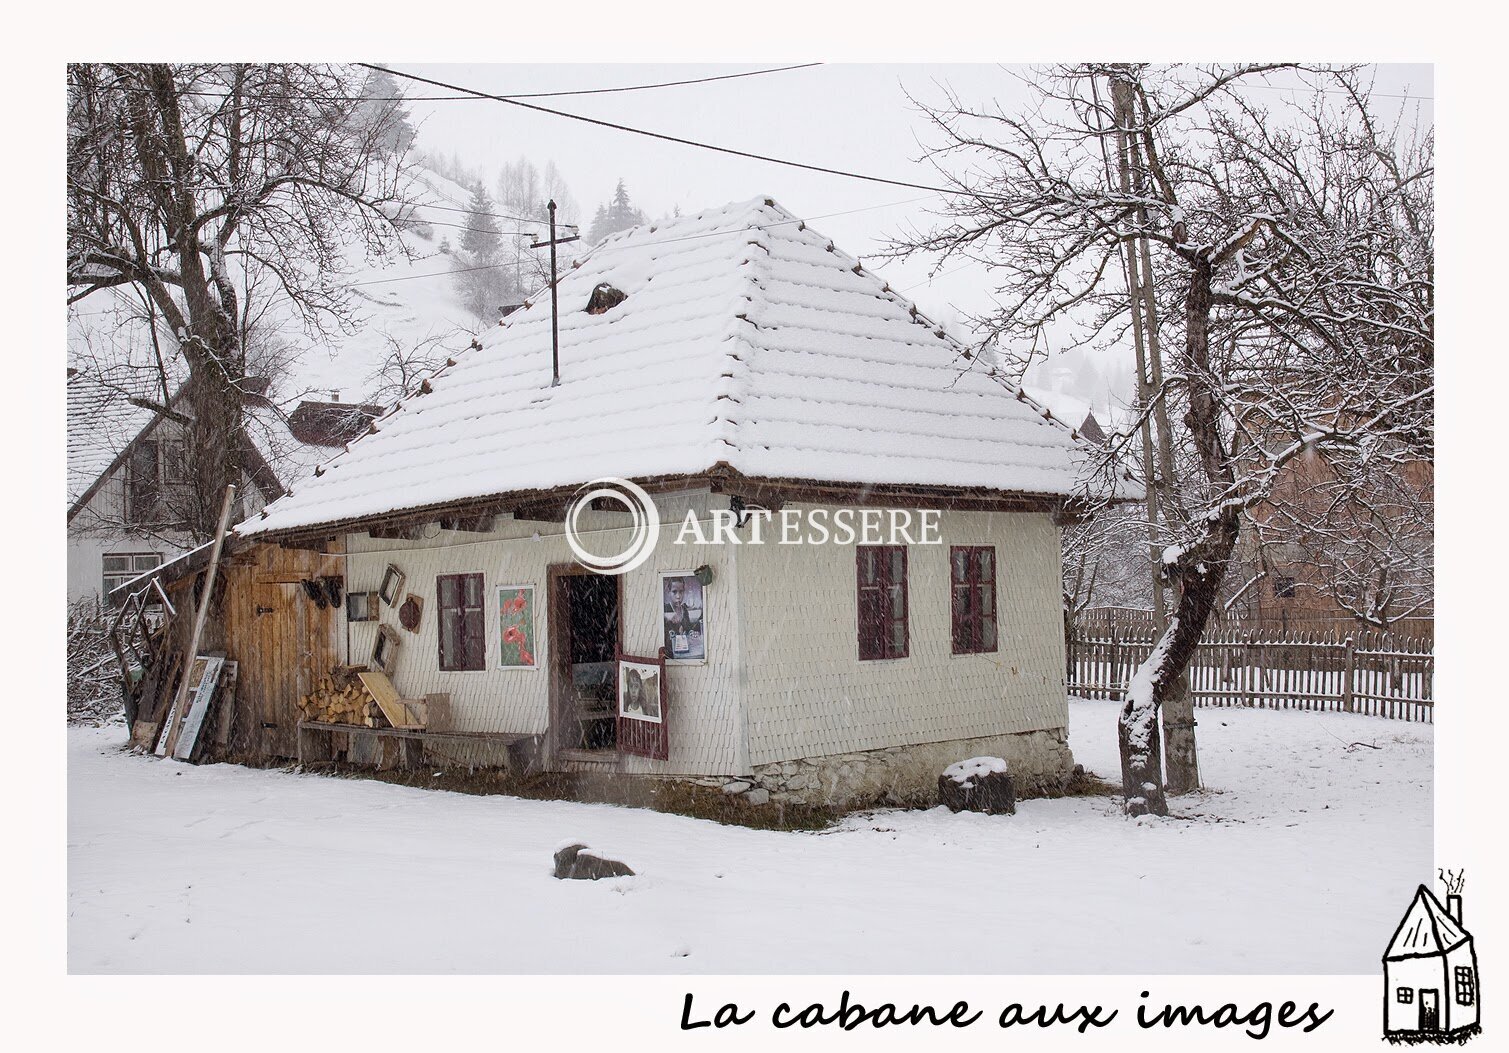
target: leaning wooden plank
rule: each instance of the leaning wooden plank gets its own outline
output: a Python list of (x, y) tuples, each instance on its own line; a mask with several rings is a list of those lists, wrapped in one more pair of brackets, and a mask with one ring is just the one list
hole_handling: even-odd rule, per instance
[[(197, 609), (186, 653), (191, 657), (197, 653), (208, 611), (214, 595), (215, 583), (236, 489), (235, 484), (228, 484), (225, 491), (203, 589)], [(175, 756), (179, 729), (180, 713), (184, 710), (188, 686), (186, 680), (180, 686), (166, 720), (167, 750)]]
[(195, 691), (172, 753), (174, 759), (187, 760), (191, 759), (205, 721), (225, 660), (222, 656), (209, 656), (204, 674)]
[(383, 714), (394, 727), (404, 727), (410, 722), (401, 697), (387, 675), (381, 672), (363, 672), (356, 675), (381, 710)]

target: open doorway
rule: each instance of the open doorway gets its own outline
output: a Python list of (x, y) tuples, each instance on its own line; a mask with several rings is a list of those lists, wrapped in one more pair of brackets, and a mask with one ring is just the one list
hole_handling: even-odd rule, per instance
[(620, 648), (620, 578), (593, 574), (575, 565), (551, 567), (550, 582), (551, 687), (553, 727), (557, 751), (615, 751), (616, 747), (616, 661)]

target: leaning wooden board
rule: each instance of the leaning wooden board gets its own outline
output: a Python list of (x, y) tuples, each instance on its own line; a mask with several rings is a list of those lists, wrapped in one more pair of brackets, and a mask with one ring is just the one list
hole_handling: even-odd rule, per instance
[[(189, 760), (197, 743), (225, 660), (224, 656), (199, 656), (207, 661), (204, 673), (198, 684), (193, 688), (193, 694), (187, 704), (187, 711), (172, 754), (175, 759)], [(166, 734), (159, 744), (160, 751), (165, 746), (167, 739)]]
[(424, 726), (422, 702), (402, 699), (387, 675), (381, 672), (359, 672), (357, 676), (368, 692), (376, 702), (389, 722), (394, 728), (416, 728)]

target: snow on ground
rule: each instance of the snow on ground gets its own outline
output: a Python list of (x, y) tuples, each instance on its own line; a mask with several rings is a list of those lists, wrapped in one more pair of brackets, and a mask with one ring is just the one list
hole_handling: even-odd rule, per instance
[[(222, 765), (200, 767), (126, 754), (120, 727), (69, 729), (69, 957), (73, 972), (964, 973), (1372, 973), (1411, 889), (1432, 875), (1432, 727), (1343, 714), (1204, 708), (1198, 713), (1206, 793), (1173, 801), (1180, 818), (1126, 820), (1108, 797), (1024, 801), (1014, 817), (889, 810), (856, 817), (820, 834), (755, 831), (636, 809), (455, 794)], [(1071, 701), (1071, 746), (1088, 769), (1116, 780), (1115, 704)], [(635, 867), (638, 876), (593, 883), (554, 880), (550, 855), (566, 839), (580, 840)]]

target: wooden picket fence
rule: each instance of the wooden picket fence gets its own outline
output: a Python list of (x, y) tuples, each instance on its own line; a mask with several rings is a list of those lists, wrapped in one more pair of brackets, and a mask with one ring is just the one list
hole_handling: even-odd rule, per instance
[[(1189, 667), (1190, 689), (1196, 705), (1339, 711), (1433, 723), (1433, 644), (1428, 640), (1377, 633), (1256, 633), (1233, 629), (1207, 631)], [(1098, 633), (1079, 626), (1067, 639), (1069, 693), (1083, 698), (1122, 700), (1130, 677), (1149, 654), (1155, 637), (1148, 631)]]

